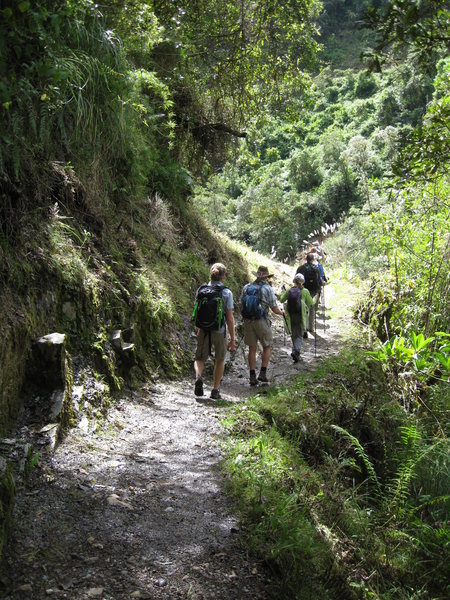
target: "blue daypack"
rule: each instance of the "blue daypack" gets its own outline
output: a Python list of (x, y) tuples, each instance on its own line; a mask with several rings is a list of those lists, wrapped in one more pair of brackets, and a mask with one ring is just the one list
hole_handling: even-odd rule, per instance
[(242, 317), (246, 319), (257, 320), (261, 319), (264, 315), (264, 311), (261, 306), (261, 289), (265, 282), (259, 283), (252, 283), (248, 285), (241, 301), (241, 311)]

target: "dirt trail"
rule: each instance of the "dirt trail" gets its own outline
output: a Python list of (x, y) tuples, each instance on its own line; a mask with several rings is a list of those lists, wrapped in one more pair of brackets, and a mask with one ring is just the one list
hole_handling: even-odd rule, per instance
[[(96, 598), (116, 600), (143, 598), (160, 600), (178, 598), (238, 600), (271, 598), (271, 584), (263, 566), (247, 554), (245, 547), (245, 531), (241, 531), (231, 503), (224, 490), (225, 481), (218, 467), (222, 455), (220, 444), (223, 433), (220, 422), (228, 403), (239, 402), (264, 388), (250, 389), (242, 342), (232, 362), (228, 363), (221, 390), (224, 400), (217, 405), (208, 398), (211, 380), (206, 370), (205, 390), (208, 395), (199, 401), (193, 394), (193, 379), (145, 386), (140, 391), (125, 395), (110, 411), (107, 419), (96, 432), (81, 425), (71, 431), (52, 456), (42, 459), (27, 487), (18, 490), (14, 515), (14, 530), (6, 555), (6, 573), (10, 590), (0, 595), (4, 600), (58, 598), (77, 600)], [(340, 344), (337, 324), (327, 316), (325, 326), (319, 311), (317, 349), (312, 338), (304, 341), (303, 362), (294, 365), (290, 357), (291, 347), (289, 337), (284, 335), (280, 317), (274, 315), (275, 342), (268, 374), (274, 384), (282, 383), (301, 371), (313, 369), (320, 355), (335, 351)], [(330, 286), (327, 290), (327, 305), (333, 302)]]

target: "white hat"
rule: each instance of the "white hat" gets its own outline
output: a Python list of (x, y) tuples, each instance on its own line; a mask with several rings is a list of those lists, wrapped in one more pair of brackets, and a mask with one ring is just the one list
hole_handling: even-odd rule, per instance
[(304, 283), (305, 282), (305, 278), (302, 273), (297, 273), (294, 277), (293, 282), (296, 283), (299, 281)]

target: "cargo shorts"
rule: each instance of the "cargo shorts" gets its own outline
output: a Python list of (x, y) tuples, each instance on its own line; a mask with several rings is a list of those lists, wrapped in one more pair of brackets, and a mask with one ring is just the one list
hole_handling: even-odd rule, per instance
[(247, 346), (257, 346), (257, 342), (259, 341), (263, 348), (271, 346), (273, 337), (270, 320), (264, 317), (256, 320), (244, 319), (244, 341)]
[(211, 348), (214, 349), (214, 356), (216, 360), (224, 360), (226, 355), (226, 332), (212, 331), (208, 332), (200, 329), (199, 334), (197, 337), (197, 347), (195, 355), (195, 360), (199, 360), (204, 362), (208, 359), (209, 353), (209, 333), (211, 334)]

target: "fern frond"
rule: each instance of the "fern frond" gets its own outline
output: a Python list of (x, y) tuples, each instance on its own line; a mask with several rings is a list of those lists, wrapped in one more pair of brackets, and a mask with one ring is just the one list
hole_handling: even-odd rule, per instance
[[(387, 497), (390, 512), (396, 511), (399, 516), (405, 513), (407, 506), (407, 501), (410, 494), (410, 488), (411, 482), (416, 475), (417, 467), (422, 460), (440, 446), (446, 443), (446, 440), (440, 440), (421, 451), (417, 442), (423, 440), (420, 434), (413, 425), (412, 427), (407, 427), (401, 428), (402, 441), (406, 447), (407, 455), (397, 470), (397, 474), (388, 487), (389, 493)], [(410, 513), (415, 512), (418, 508), (409, 508), (407, 512)], [(429, 500), (429, 506), (431, 506), (437, 498)], [(439, 497), (444, 499), (449, 497), (444, 495)]]
[(355, 451), (358, 456), (362, 461), (365, 467), (370, 481), (376, 486), (377, 490), (381, 493), (381, 486), (373, 466), (368, 455), (358, 439), (349, 432), (343, 428), (339, 426), (335, 425), (330, 425), (334, 430), (342, 435), (348, 439), (351, 443)]
[(409, 494), (409, 489), (410, 483), (415, 474), (414, 469), (416, 463), (415, 460), (411, 458), (401, 464), (394, 479), (388, 487), (389, 494), (390, 498), (388, 503), (390, 508), (390, 512), (396, 511), (399, 515), (403, 513)]
[(425, 508), (435, 507), (441, 504), (445, 505), (450, 502), (450, 495), (444, 495), (442, 496), (434, 497), (422, 503), (418, 506), (411, 509), (411, 515), (422, 510)]
[(415, 444), (417, 441), (422, 439), (422, 437), (416, 426), (412, 424), (408, 426), (402, 426), (399, 428), (402, 442), (405, 447), (407, 448)]

